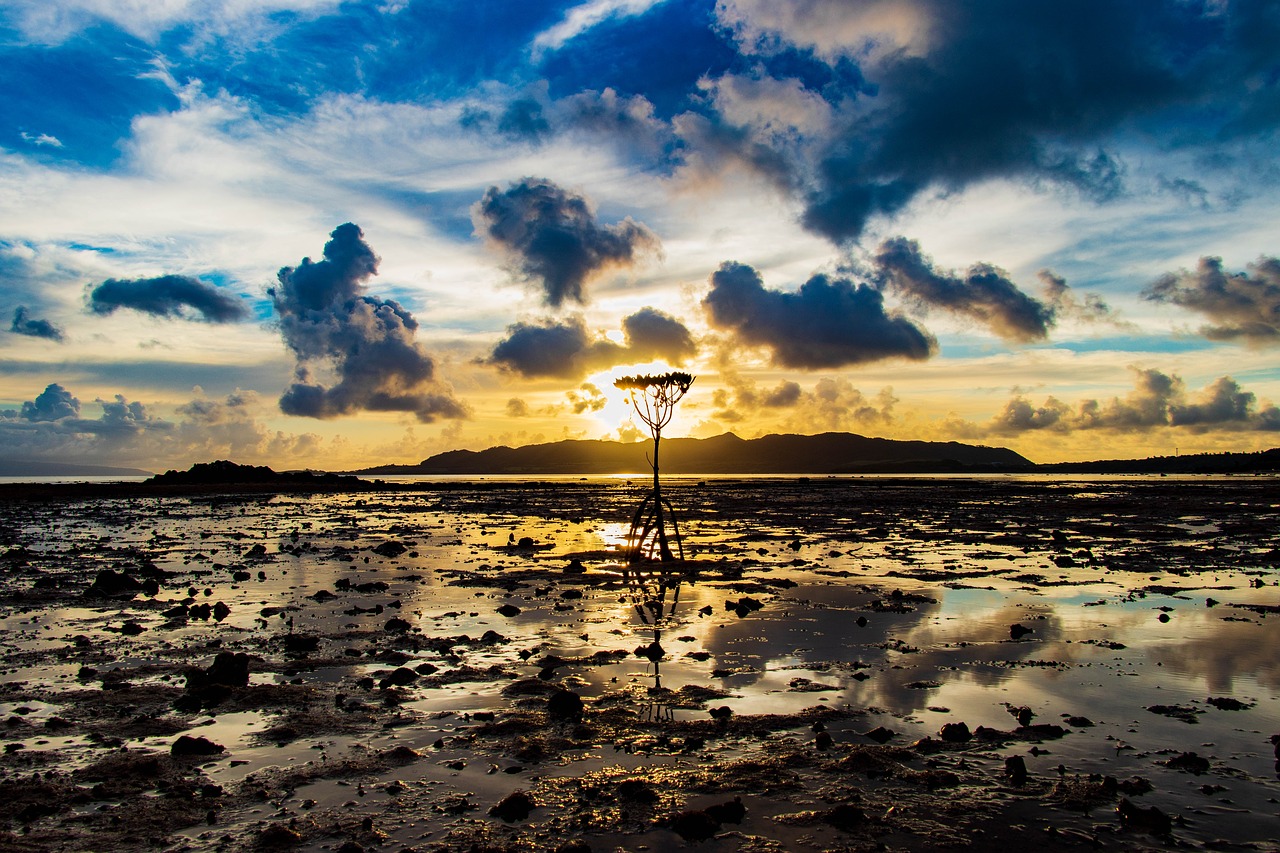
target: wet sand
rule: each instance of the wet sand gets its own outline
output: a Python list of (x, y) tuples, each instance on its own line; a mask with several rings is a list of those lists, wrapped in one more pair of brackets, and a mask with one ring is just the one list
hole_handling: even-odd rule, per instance
[(0, 850), (44, 850), (793, 851), (971, 849), (1278, 849), (1280, 726), (1280, 485), (1275, 478), (820, 478), (672, 480), (666, 487), (684, 533), (685, 562), (632, 571), (617, 551), (647, 483), (605, 479), (320, 492), (18, 489), (0, 494), (0, 741)]

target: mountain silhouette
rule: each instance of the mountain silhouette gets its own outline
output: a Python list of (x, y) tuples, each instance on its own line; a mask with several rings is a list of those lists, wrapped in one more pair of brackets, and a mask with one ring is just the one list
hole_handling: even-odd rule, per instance
[[(1035, 465), (1010, 449), (946, 442), (904, 441), (868, 437), (849, 433), (827, 433), (816, 435), (770, 435), (754, 439), (743, 439), (729, 432), (709, 439), (678, 438), (662, 439), (660, 468), (666, 474), (836, 474), (859, 473), (941, 473), (980, 470), (1030, 470)], [(625, 443), (594, 440), (565, 440), (514, 448), (501, 446), (480, 451), (456, 450), (437, 454), (416, 465), (390, 465), (364, 469), (359, 474), (481, 474), (504, 475), (568, 474), (642, 474), (651, 470), (647, 460), (652, 451), (652, 442)]]

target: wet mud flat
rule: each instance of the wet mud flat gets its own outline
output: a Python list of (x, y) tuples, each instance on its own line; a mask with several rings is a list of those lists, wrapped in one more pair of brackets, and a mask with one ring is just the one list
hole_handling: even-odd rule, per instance
[(814, 851), (964, 849), (1276, 849), (1280, 826), (1280, 484), (1274, 478), (814, 478), (671, 480), (686, 560), (631, 568), (618, 551), (647, 486), (643, 479), (379, 486), (311, 493), (258, 490), (9, 490), (0, 496), (0, 850), (18, 850)]

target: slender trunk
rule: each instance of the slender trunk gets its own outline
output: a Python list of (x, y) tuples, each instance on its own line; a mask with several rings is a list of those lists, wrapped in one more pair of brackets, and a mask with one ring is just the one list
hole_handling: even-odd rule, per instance
[(659, 554), (661, 562), (669, 562), (675, 559), (670, 549), (665, 529), (663, 505), (660, 490), (659, 467), (659, 454), (660, 430), (654, 432), (654, 450), (653, 463), (654, 481), (653, 492), (655, 504), (655, 523), (659, 546)]

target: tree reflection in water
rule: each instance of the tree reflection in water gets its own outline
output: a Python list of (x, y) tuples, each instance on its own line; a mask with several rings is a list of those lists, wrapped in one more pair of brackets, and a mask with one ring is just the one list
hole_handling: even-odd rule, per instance
[(687, 561), (663, 562), (659, 561), (633, 562), (625, 565), (623, 571), (624, 582), (634, 610), (643, 625), (652, 631), (652, 642), (636, 649), (636, 654), (649, 660), (652, 669), (653, 685), (648, 690), (649, 701), (641, 711), (642, 720), (649, 721), (674, 720), (673, 691), (662, 685), (661, 663), (666, 653), (661, 643), (664, 631), (675, 624), (682, 583), (692, 582), (695, 572), (693, 564)]

